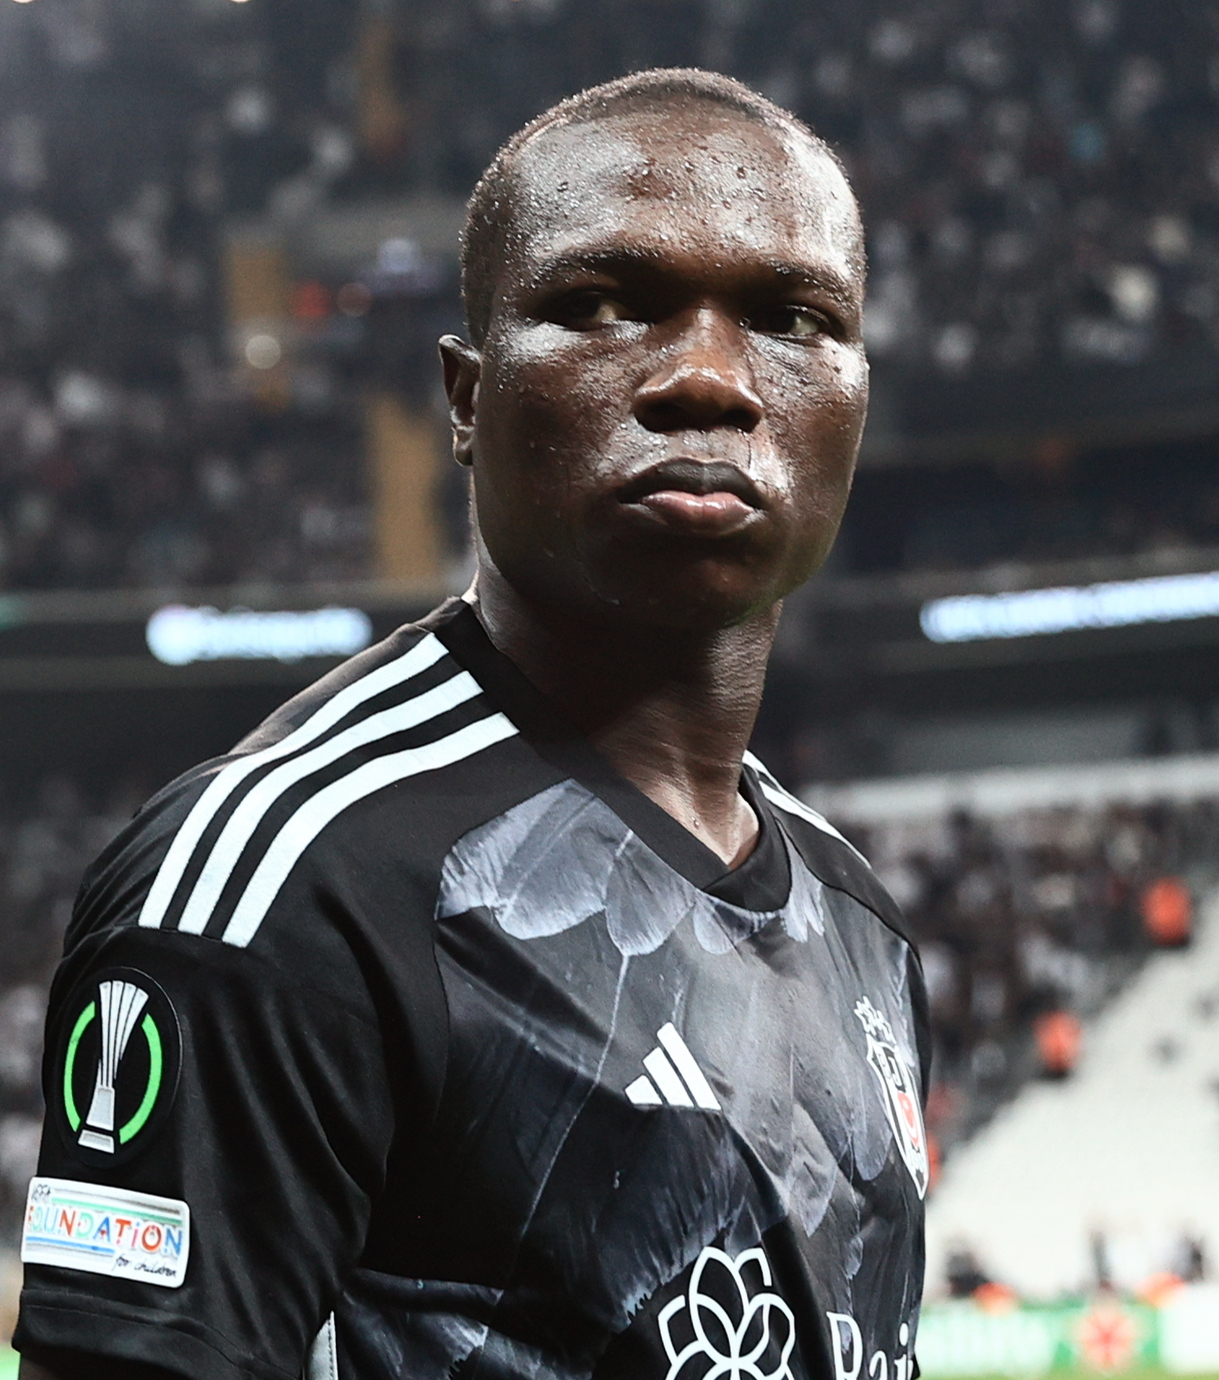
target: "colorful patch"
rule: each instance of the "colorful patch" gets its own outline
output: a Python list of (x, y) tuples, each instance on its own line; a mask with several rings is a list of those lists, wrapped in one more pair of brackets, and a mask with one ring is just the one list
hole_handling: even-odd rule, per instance
[(102, 1185), (36, 1176), (30, 1183), (20, 1256), (23, 1262), (101, 1274), (171, 1288), (179, 1288), (184, 1281), (189, 1251), (190, 1212), (187, 1203)]
[(118, 967), (92, 976), (76, 989), (69, 1001), (48, 1098), (62, 1135), (77, 1157), (97, 1166), (121, 1162), (143, 1148), (164, 1119), (175, 1097), (180, 1066), (180, 1032), (175, 1012), (163, 989), (145, 973)]

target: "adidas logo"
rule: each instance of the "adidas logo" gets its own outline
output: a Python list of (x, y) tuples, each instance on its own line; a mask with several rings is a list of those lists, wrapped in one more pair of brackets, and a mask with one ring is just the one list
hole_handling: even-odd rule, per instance
[(658, 1032), (659, 1045), (642, 1060), (647, 1073), (633, 1081), (624, 1091), (634, 1105), (643, 1107), (652, 1106), (697, 1107), (707, 1110), (721, 1110), (720, 1104), (707, 1080), (684, 1041), (672, 1023), (666, 1023)]

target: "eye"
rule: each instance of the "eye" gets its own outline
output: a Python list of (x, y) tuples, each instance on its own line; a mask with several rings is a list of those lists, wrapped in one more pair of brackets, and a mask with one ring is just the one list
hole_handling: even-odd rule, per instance
[(748, 323), (752, 329), (768, 334), (794, 339), (808, 339), (832, 332), (833, 326), (829, 318), (812, 308), (798, 304), (789, 303), (775, 306), (752, 317)]
[(617, 322), (637, 319), (622, 300), (605, 291), (592, 289), (586, 289), (572, 294), (563, 301), (555, 315), (559, 323), (576, 330), (589, 329)]

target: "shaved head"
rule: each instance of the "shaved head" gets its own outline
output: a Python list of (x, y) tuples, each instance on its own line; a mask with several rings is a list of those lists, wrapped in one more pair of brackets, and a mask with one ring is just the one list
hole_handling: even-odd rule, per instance
[(832, 164), (844, 194), (844, 231), (851, 239), (850, 258), (861, 279), (865, 271), (863, 232), (855, 202), (841, 164), (831, 147), (795, 116), (730, 77), (694, 69), (652, 69), (584, 90), (552, 107), (516, 133), (498, 152), (471, 194), (461, 245), (462, 294), (471, 341), (481, 349), (490, 325), (497, 282), (506, 257), (520, 237), (522, 208), (529, 199), (528, 153), (536, 143), (552, 132), (653, 111), (662, 119), (667, 111), (677, 116), (695, 106), (711, 107), (726, 115), (766, 126), (806, 159), (810, 154)]

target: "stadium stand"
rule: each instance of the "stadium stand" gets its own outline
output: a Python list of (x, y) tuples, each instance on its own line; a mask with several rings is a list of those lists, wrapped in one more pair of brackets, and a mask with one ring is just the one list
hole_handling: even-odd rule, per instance
[[(40, 0), (0, 11), (0, 587), (183, 586), (253, 580), (335, 579), (376, 573), (365, 391), (379, 377), (427, 407), (434, 396), (434, 335), (458, 320), (451, 246), (461, 200), (494, 148), (517, 125), (566, 91), (647, 64), (697, 63), (732, 71), (799, 111), (839, 147), (865, 202), (873, 270), (867, 334), (878, 369), (872, 450), (894, 446), (893, 407), (906, 409), (898, 431), (941, 458), (943, 429), (970, 413), (975, 434), (1010, 425), (1003, 399), (1029, 401), (1104, 373), (1115, 401), (1188, 375), (1211, 394), (1219, 307), (1219, 22), (1211, 0), (1133, 7), (1114, 0), (823, 3), (812, 14), (786, 0), (680, 0), (660, 8), (619, 0), (584, 8), (552, 0), (407, 0), (366, 9), (319, 0), (208, 0), (151, 14), (139, 0)], [(1026, 440), (1014, 473), (988, 462), (952, 479), (948, 504), (926, 472), (865, 480), (839, 560), (844, 569), (940, 568), (1219, 542), (1219, 491), (1195, 446), (1148, 457), (1121, 427), (1125, 459), (1099, 443), (1050, 434)], [(305, 252), (327, 223), (351, 244), (384, 227), (341, 266)], [(439, 480), (448, 549), (460, 545), (460, 486)]]
[(1176, 562), (1207, 570), (1219, 563), (1219, 478), (1214, 459), (1214, 441), (1208, 438), (1131, 444), (1087, 444), (1061, 439), (1031, 443), (1021, 461), (996, 464), (985, 455), (951, 465), (912, 465), (862, 470), (835, 560), (835, 574), (865, 576), (894, 572), (975, 571), (986, 567), (1005, 568), (1009, 580), (1037, 582), (1040, 567), (1092, 558), (1125, 575), (1156, 573)]
[[(293, 178), (306, 203), (350, 158), (350, 141), (328, 111), (322, 75), (299, 39), (318, 25), (273, 23), (265, 5), (243, 25), (235, 7), (149, 13), (139, 5), (53, 2), (0, 10), (0, 585), (12, 588), (228, 583), (235, 579), (349, 578), (367, 567), (368, 527), (358, 416), (333, 399), (334, 372), (305, 358), (282, 398), (267, 382), (283, 383), (268, 353), (280, 348), (264, 334), (243, 374), (227, 332), (235, 283), (227, 268), (227, 227)], [(330, 32), (312, 35), (324, 46), (337, 39)]]
[(853, 831), (903, 905), (919, 939), (931, 998), (937, 1046), (936, 1084), (929, 1114), (931, 1128), (946, 1153), (1019, 1088), (1037, 1067), (1066, 1074), (1074, 1063), (1069, 1013), (1092, 1015), (1124, 984), (1152, 946), (1139, 920), (1144, 888), (1180, 868), (1183, 853), (1202, 856), (1219, 831), (1219, 813), (1210, 802), (1188, 808), (1034, 809), (993, 822), (964, 812), (895, 827)]
[[(928, 1212), (929, 1280), (944, 1286), (950, 1257), (967, 1247), (988, 1275), (1031, 1297), (1074, 1293), (1103, 1284), (1134, 1295), (1159, 1273), (1199, 1274), (1219, 1241), (1219, 1197), (1212, 1166), (1219, 1121), (1219, 1066), (1214, 1024), (1219, 1018), (1219, 893), (1211, 891), (1203, 907), (1203, 923), (1193, 949), (1155, 954), (1108, 1009), (1087, 1027), (1085, 1058), (1072, 1079), (1029, 1087), (948, 1164)], [(995, 1193), (995, 1184), (1020, 1182), (1020, 1195)]]
[[(936, 1047), (928, 1121), (945, 1166), (929, 1209), (929, 1294), (965, 1296), (995, 1281), (1027, 1298), (1077, 1294), (1104, 1285), (1134, 1294), (1159, 1272), (1200, 1279), (1219, 1241), (1219, 1199), (1207, 1187), (1217, 1118), (1214, 1020), (1219, 1018), (1216, 955), (1219, 950), (1219, 756), (1070, 768), (1005, 770), (815, 788), (805, 796), (866, 846), (918, 932), (932, 1005)], [(1155, 934), (1147, 919), (1168, 897), (1178, 909), (1187, 895), (1203, 897), (1191, 941)], [(1045, 1042), (1047, 1016), (1071, 1027), (1063, 1059), (1061, 1030)], [(1020, 1194), (995, 1193), (996, 1184), (1017, 1184)]]

